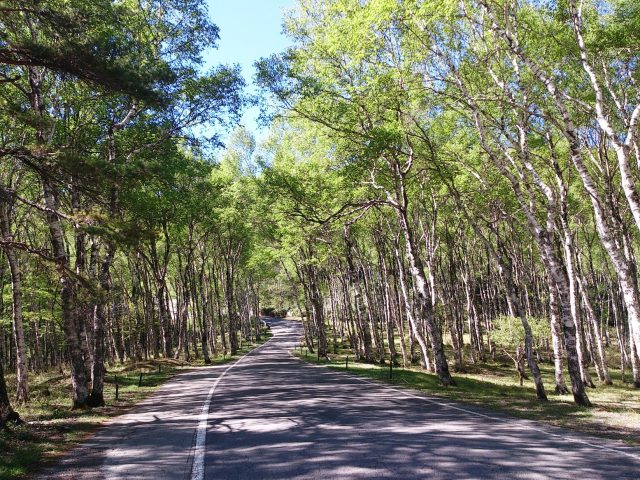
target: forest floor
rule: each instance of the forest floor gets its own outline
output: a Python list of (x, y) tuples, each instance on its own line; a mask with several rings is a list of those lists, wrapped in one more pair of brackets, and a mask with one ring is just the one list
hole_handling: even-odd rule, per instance
[[(202, 358), (189, 363), (178, 360), (158, 358), (145, 361), (131, 361), (108, 366), (104, 388), (105, 406), (101, 408), (74, 411), (70, 409), (70, 387), (69, 372), (50, 371), (38, 374), (30, 373), (30, 390), (31, 400), (27, 406), (15, 408), (26, 424), (0, 430), (0, 480), (25, 478), (53, 462), (63, 454), (89, 437), (110, 418), (124, 414), (143, 399), (153, 393), (165, 382), (176, 374), (204, 365)], [(242, 347), (236, 356), (219, 356), (212, 359), (212, 365), (218, 365), (235, 360), (269, 339), (270, 333), (258, 343), (243, 342)], [(6, 375), (8, 390), (15, 391), (15, 375)], [(116, 400), (116, 381), (118, 386), (118, 397)], [(140, 375), (143, 381), (139, 387)]]
[(540, 365), (549, 402), (537, 401), (532, 379), (525, 380), (523, 386), (519, 386), (519, 380), (512, 364), (507, 358), (465, 365), (465, 372), (451, 372), (457, 386), (443, 387), (439, 383), (436, 375), (425, 372), (416, 365), (405, 369), (394, 364), (390, 377), (390, 364), (376, 364), (356, 362), (352, 351), (347, 348), (338, 348), (338, 354), (329, 354), (329, 359), (320, 359), (304, 347), (296, 350), (296, 355), (311, 362), (325, 365), (329, 368), (342, 371), (347, 370), (347, 355), (349, 373), (368, 377), (385, 383), (418, 390), (433, 396), (468, 403), (521, 418), (530, 419), (600, 437), (621, 440), (630, 445), (640, 445), (640, 390), (636, 389), (629, 383), (623, 383), (618, 369), (610, 368), (613, 385), (609, 386), (598, 383), (595, 372), (591, 372), (597, 388), (588, 388), (587, 393), (594, 407), (586, 408), (574, 404), (572, 395), (558, 395), (554, 393), (554, 366), (548, 362)]

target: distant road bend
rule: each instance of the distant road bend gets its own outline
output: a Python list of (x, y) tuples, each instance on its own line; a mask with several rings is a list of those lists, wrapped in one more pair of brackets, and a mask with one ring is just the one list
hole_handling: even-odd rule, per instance
[(230, 366), (212, 367), (179, 375), (133, 412), (119, 418), (41, 478), (164, 479), (379, 479), (487, 479), (640, 479), (640, 451), (620, 443), (593, 438), (523, 420), (476, 411), (473, 407), (442, 401), (368, 381), (302, 362), (291, 355), (291, 350), (300, 343), (301, 328), (297, 322), (278, 320), (272, 322), (273, 339)]

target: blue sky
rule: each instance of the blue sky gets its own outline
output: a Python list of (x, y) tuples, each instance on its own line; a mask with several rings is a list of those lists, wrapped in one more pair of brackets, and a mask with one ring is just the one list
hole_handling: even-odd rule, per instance
[[(206, 57), (207, 63), (211, 65), (240, 63), (245, 78), (250, 86), (254, 72), (253, 63), (260, 58), (282, 51), (288, 46), (289, 42), (282, 34), (282, 25), (283, 13), (294, 5), (295, 0), (207, 0), (210, 19), (220, 28), (220, 39), (218, 43), (218, 49), (211, 51)], [(259, 138), (261, 136), (256, 123), (256, 119), (259, 112), (257, 108), (252, 108), (245, 113), (242, 123)]]

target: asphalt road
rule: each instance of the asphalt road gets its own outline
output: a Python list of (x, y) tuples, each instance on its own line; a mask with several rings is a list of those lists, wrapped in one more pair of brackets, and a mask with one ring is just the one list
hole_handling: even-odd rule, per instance
[(516, 479), (640, 479), (640, 451), (620, 443), (592, 438), (532, 422), (484, 412), (475, 408), (422, 396), (410, 391), (389, 387), (306, 363), (293, 357), (290, 351), (299, 344), (300, 325), (294, 322), (273, 321), (274, 338), (232, 366), (206, 368), (178, 376), (132, 413), (119, 418), (41, 478), (168, 479), (367, 479), (382, 478), (405, 479)]

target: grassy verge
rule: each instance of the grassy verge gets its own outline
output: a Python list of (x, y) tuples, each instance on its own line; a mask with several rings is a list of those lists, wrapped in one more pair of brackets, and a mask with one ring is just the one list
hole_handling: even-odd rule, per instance
[[(453, 375), (457, 385), (453, 387), (444, 387), (439, 384), (436, 375), (422, 371), (419, 367), (402, 368), (394, 366), (391, 377), (389, 365), (378, 365), (356, 362), (353, 355), (347, 349), (340, 349), (338, 354), (331, 354), (329, 360), (320, 359), (303, 348), (296, 350), (295, 355), (310, 362), (321, 364), (337, 371), (346, 371), (382, 382), (416, 390), (441, 398), (459, 401), (522, 418), (531, 419), (601, 437), (622, 440), (631, 445), (640, 445), (640, 392), (628, 384), (622, 383), (619, 371), (614, 369), (610, 371), (614, 385), (608, 386), (598, 384), (596, 389), (588, 389), (588, 394), (594, 406), (586, 408), (575, 405), (571, 395), (554, 395), (554, 366), (547, 364), (540, 364), (549, 401), (541, 402), (536, 399), (532, 380), (525, 381), (524, 385), (520, 386), (513, 367), (506, 362), (486, 362), (467, 366), (465, 373)], [(348, 370), (345, 365), (349, 355)]]
[[(16, 479), (27, 478), (85, 439), (110, 418), (120, 415), (157, 390), (162, 384), (175, 375), (203, 365), (203, 359), (190, 363), (169, 359), (157, 359), (141, 362), (128, 362), (108, 368), (104, 389), (106, 407), (74, 412), (70, 408), (70, 384), (68, 371), (52, 371), (30, 376), (31, 401), (28, 406), (16, 408), (22, 419), (26, 421), (25, 425), (0, 430), (0, 479)], [(243, 343), (239, 353), (235, 356), (219, 356), (212, 359), (212, 365), (224, 364), (235, 360), (268, 339), (269, 333), (258, 343)], [(15, 387), (15, 377), (7, 376), (8, 386), (11, 392)], [(118, 387), (118, 399), (116, 400), (116, 380)], [(143, 381), (139, 387), (140, 375)]]

